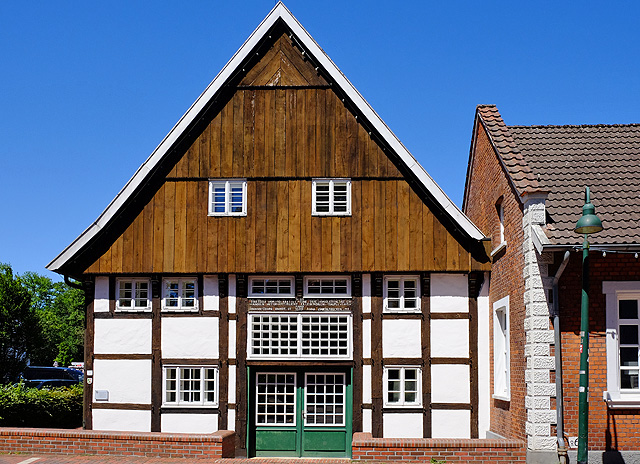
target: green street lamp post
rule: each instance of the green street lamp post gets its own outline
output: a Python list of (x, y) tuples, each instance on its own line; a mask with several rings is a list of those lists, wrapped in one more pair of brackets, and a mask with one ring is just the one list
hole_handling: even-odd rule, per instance
[(601, 221), (595, 213), (594, 205), (590, 201), (590, 189), (585, 187), (585, 203), (583, 207), (583, 214), (577, 223), (574, 232), (585, 235), (582, 247), (583, 252), (582, 271), (581, 330), (579, 385), (578, 445), (577, 464), (587, 464), (588, 460), (588, 385), (589, 363), (588, 355), (589, 347), (589, 304), (588, 297), (589, 263), (588, 253), (589, 249), (588, 234), (600, 232), (603, 228)]

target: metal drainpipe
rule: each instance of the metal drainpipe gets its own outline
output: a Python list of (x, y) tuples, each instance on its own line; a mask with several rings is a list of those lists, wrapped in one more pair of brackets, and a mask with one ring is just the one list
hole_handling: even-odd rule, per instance
[(566, 464), (568, 460), (567, 450), (564, 443), (563, 405), (562, 376), (561, 337), (559, 311), (559, 298), (558, 283), (560, 278), (568, 263), (570, 252), (566, 251), (564, 255), (563, 260), (554, 277), (553, 282), (553, 318), (555, 347), (554, 351), (555, 357), (556, 377), (555, 375), (556, 387), (557, 434), (557, 441), (560, 464)]

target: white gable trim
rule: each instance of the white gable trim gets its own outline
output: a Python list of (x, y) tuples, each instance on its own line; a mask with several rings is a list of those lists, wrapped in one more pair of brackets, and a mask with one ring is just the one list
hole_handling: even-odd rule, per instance
[(403, 145), (362, 96), (348, 80), (281, 1), (276, 5), (188, 110), (96, 220), (48, 265), (47, 269), (54, 271), (58, 270), (86, 245), (101, 229), (109, 223), (128, 199), (144, 182), (151, 171), (164, 157), (173, 145), (216, 94), (233, 75), (278, 19), (282, 19), (295, 35), (303, 46), (310, 52), (329, 75), (353, 102), (356, 107), (380, 134), (383, 139), (397, 154), (429, 192), (466, 234), (477, 241), (485, 238), (483, 234), (458, 208)]

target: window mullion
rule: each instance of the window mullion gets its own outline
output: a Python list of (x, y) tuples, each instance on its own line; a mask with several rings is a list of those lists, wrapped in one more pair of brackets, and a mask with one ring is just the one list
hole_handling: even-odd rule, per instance
[(334, 213), (334, 181), (330, 179), (329, 184), (329, 213), (332, 214)]

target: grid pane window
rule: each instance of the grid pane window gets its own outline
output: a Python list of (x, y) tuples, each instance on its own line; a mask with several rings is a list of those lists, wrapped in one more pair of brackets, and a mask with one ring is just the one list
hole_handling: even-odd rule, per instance
[(255, 356), (280, 357), (298, 356), (298, 315), (251, 315), (251, 354)]
[(217, 180), (209, 182), (209, 215), (246, 215), (246, 192), (247, 184), (245, 180)]
[(249, 282), (249, 297), (267, 297), (271, 298), (280, 297), (294, 297), (294, 290), (293, 277), (250, 277)]
[(418, 277), (385, 277), (385, 309), (389, 311), (418, 311), (420, 307), (419, 300), (419, 294)]
[(350, 297), (350, 279), (346, 277), (307, 277), (305, 283), (305, 296), (322, 298), (329, 297)]
[(318, 179), (313, 181), (313, 208), (312, 213), (315, 215), (351, 215), (351, 181), (347, 179)]
[(129, 280), (118, 280), (118, 292), (117, 309), (122, 310), (129, 310), (133, 311), (150, 309), (149, 290), (149, 283), (147, 280), (135, 279)]
[(389, 406), (419, 406), (421, 403), (420, 389), (421, 375), (421, 370), (417, 367), (389, 367), (385, 369), (385, 404)]
[(163, 310), (197, 310), (197, 289), (196, 280), (191, 278), (187, 278), (185, 279), (168, 279), (163, 281)]
[(164, 400), (163, 404), (169, 406), (213, 406), (217, 404), (217, 392), (216, 385), (217, 369), (213, 367), (187, 366), (164, 367)]
[(618, 307), (619, 325), (618, 323), (619, 343), (620, 377), (620, 386), (621, 390), (640, 390), (640, 333), (640, 321), (638, 311), (638, 299), (628, 299), (626, 300), (619, 300)]
[(352, 324), (350, 315), (326, 314), (322, 315), (298, 314), (250, 314), (250, 345), (249, 358), (338, 358), (351, 359), (352, 354), (351, 341)]
[(330, 315), (332, 316), (313, 316), (303, 315), (301, 327), (301, 351), (303, 356), (322, 357), (332, 356), (345, 357), (349, 355), (349, 344), (350, 318), (347, 316)]
[(258, 373), (256, 377), (256, 425), (264, 426), (265, 425), (270, 426), (295, 425), (296, 397), (296, 375), (293, 373)]
[(306, 374), (305, 383), (305, 425), (322, 426), (339, 426), (345, 424), (345, 375), (340, 373), (336, 374), (314, 373), (316, 374)]

